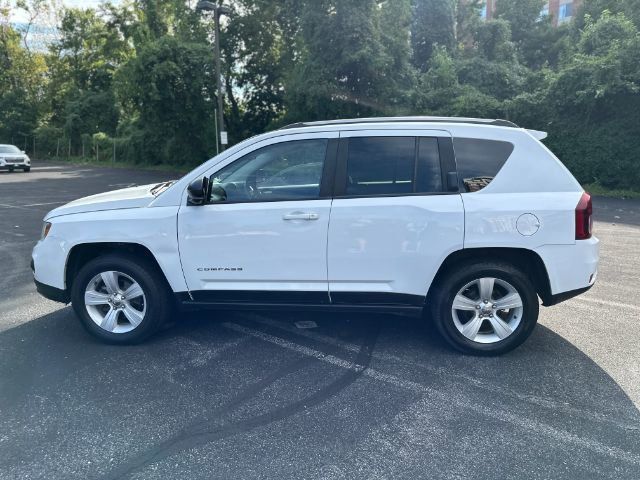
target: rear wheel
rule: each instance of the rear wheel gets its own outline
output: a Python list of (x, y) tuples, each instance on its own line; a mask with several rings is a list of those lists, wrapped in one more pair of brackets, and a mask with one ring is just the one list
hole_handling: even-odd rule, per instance
[(93, 335), (104, 341), (111, 343), (137, 343), (147, 338), (158, 330), (166, 321), (171, 311), (170, 295), (158, 269), (150, 263), (122, 255), (109, 255), (89, 261), (79, 272), (72, 286), (72, 302), (74, 310), (84, 327)]
[(535, 327), (539, 312), (539, 304), (535, 288), (523, 272), (509, 264), (483, 262), (469, 265), (462, 265), (447, 274), (437, 287), (432, 298), (432, 317), (439, 331), (448, 343), (457, 349), (467, 353), (479, 355), (495, 355), (505, 353), (517, 347), (529, 337)]

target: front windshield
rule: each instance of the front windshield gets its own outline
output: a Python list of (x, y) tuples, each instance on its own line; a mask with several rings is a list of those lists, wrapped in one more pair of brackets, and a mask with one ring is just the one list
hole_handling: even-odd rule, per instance
[(21, 153), (21, 152), (17, 147), (9, 145), (0, 145), (0, 154), (8, 154)]

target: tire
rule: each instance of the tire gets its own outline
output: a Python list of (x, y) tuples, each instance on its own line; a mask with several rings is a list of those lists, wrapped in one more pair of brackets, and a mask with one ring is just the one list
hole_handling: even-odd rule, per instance
[(8, 169), (9, 173), (13, 173), (15, 169), (14, 167), (9, 167)]
[(32, 167), (24, 167), (23, 170), (25, 173), (30, 172), (31, 168)]
[[(536, 290), (526, 274), (511, 264), (495, 262), (477, 262), (469, 264), (461, 264), (446, 274), (438, 283), (434, 292), (430, 295), (432, 320), (441, 336), (454, 348), (464, 353), (483, 356), (498, 355), (511, 351), (523, 343), (533, 333), (539, 314), (539, 304)], [(489, 299), (483, 298), (481, 290), (492, 292)], [(501, 305), (510, 308), (500, 309)]]
[[(142, 342), (161, 328), (171, 314), (173, 305), (169, 288), (162, 274), (157, 267), (149, 262), (128, 255), (110, 254), (92, 260), (80, 269), (72, 286), (71, 294), (72, 306), (81, 323), (88, 332), (102, 341), (114, 344), (133, 344)], [(128, 290), (132, 293), (125, 299), (119, 298), (113, 299), (110, 292), (117, 295), (126, 294)], [(87, 306), (85, 298), (93, 298), (96, 304)], [(137, 295), (138, 290), (132, 288), (135, 282), (140, 288), (142, 295)], [(113, 303), (107, 304), (104, 300), (107, 296)], [(113, 288), (114, 277), (118, 288)], [(111, 315), (106, 321), (107, 313)], [(97, 323), (101, 322), (105, 329)], [(105, 282), (105, 276), (110, 286)], [(135, 319), (134, 323), (129, 318)]]

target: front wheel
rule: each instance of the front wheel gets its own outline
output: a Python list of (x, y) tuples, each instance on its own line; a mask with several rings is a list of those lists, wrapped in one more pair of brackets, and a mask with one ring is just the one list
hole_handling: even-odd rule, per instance
[(432, 296), (432, 318), (444, 339), (455, 348), (465, 353), (480, 355), (495, 355), (505, 353), (517, 347), (529, 337), (538, 321), (539, 305), (535, 288), (524, 273), (517, 268), (508, 264), (483, 262), (469, 265), (461, 265), (444, 276)]
[(25, 173), (30, 172), (31, 168), (32, 167), (24, 167), (23, 170)]
[(124, 344), (141, 342), (159, 329), (168, 317), (172, 306), (166, 286), (158, 269), (148, 262), (138, 260), (133, 257), (121, 255), (109, 255), (103, 257), (99, 257), (87, 263), (79, 272), (73, 284), (71, 295), (74, 311), (87, 331), (101, 340), (111, 343)]

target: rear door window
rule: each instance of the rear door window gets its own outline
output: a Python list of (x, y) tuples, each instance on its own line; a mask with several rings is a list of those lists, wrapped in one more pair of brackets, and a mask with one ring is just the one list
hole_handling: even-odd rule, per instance
[(353, 137), (349, 139), (346, 170), (347, 174), (345, 192), (347, 196), (403, 195), (418, 193), (433, 193), (442, 191), (442, 183), (438, 142), (437, 138), (395, 137)]
[(360, 196), (392, 194), (404, 194), (413, 193), (413, 185), (415, 170), (415, 155), (416, 149), (414, 137), (362, 137), (360, 138), (350, 138), (349, 143), (347, 166), (347, 179), (346, 194)]
[(464, 191), (469, 192), (475, 192), (483, 189), (491, 182), (502, 168), (513, 151), (515, 146), (508, 142), (481, 139), (461, 138), (454, 138), (453, 141), (457, 166), (458, 174), (464, 185)]

